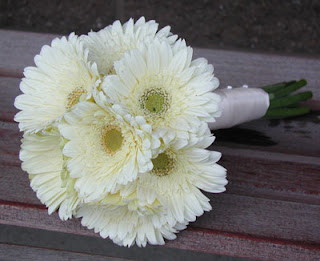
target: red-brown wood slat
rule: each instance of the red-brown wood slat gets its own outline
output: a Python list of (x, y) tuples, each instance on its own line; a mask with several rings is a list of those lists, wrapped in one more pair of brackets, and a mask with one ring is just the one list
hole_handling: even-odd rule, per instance
[[(219, 163), (227, 168), (229, 182), (226, 193), (215, 195), (208, 195), (212, 201), (213, 210), (203, 215), (185, 231), (180, 233), (177, 240), (168, 242), (166, 246), (199, 251), (268, 260), (320, 260), (320, 224), (320, 170), (319, 121), (318, 111), (310, 115), (292, 120), (280, 121), (261, 120), (242, 125), (231, 130), (221, 130), (216, 132), (217, 140), (210, 149), (221, 151), (224, 155)], [(20, 93), (18, 87), (23, 68), (33, 64), (33, 56), (40, 51), (42, 45), (50, 42), (54, 35), (48, 35), (0, 30), (0, 85), (0, 185), (0, 223), (86, 235), (96, 235), (92, 232), (81, 227), (78, 219), (62, 223), (55, 214), (48, 216), (45, 207), (41, 205), (29, 186), (28, 175), (21, 170), (18, 155), (21, 135), (12, 119), (16, 111), (13, 105), (14, 97)], [(319, 59), (257, 54), (230, 51), (195, 49), (196, 56), (206, 56), (215, 66), (216, 75), (225, 86), (246, 83), (252, 86), (299, 78), (307, 78), (309, 83), (308, 88), (314, 90), (316, 107), (319, 105), (318, 74), (320, 67)]]
[[(307, 156), (313, 156), (318, 157), (320, 154), (320, 109), (305, 116), (280, 120), (269, 120), (263, 119), (245, 123), (230, 129), (214, 131), (218, 141), (214, 144), (218, 144), (220, 146), (238, 148), (255, 149), (272, 152), (278, 152), (288, 154), (297, 154)], [(320, 100), (318, 104), (320, 105)]]
[[(222, 50), (204, 49), (194, 48), (194, 57), (205, 57), (215, 66), (215, 75), (219, 78), (222, 87), (229, 85), (237, 87), (243, 84), (247, 84), (252, 87), (260, 86), (281, 81), (306, 78), (309, 84), (308, 88), (312, 89), (315, 93), (315, 97), (320, 97), (320, 91), (318, 87), (320, 84), (320, 78), (315, 76), (320, 72), (320, 59), (280, 55), (261, 54)], [(0, 75), (21, 77), (24, 67), (33, 65), (33, 57), (40, 52), (41, 47), (45, 44), (49, 44), (53, 38), (57, 37), (57, 35), (49, 34), (29, 33), (14, 31), (0, 30), (0, 45), (1, 49), (0, 56)]]
[[(307, 202), (313, 204), (319, 204), (320, 182), (319, 167), (320, 169), (320, 162), (318, 157), (293, 154), (286, 154), (282, 153), (265, 151), (256, 149), (232, 148), (225, 146), (214, 146), (209, 147), (223, 153), (220, 163), (228, 169), (228, 178), (230, 182), (228, 189), (235, 193), (243, 195), (256, 196), (285, 199), (296, 202)], [(17, 182), (23, 175), (20, 166), (20, 161), (18, 157), (20, 142), (22, 135), (19, 131), (16, 123), (4, 122), (0, 123), (0, 140), (1, 164), (3, 169), (8, 169), (2, 176), (2, 180), (8, 182)], [(3, 190), (4, 197), (20, 196), (11, 192)], [(27, 180), (24, 178), (22, 184)], [(16, 180), (11, 178), (16, 176)], [(6, 200), (12, 200), (7, 197)]]
[(13, 121), (14, 116), (18, 111), (13, 105), (15, 97), (21, 93), (19, 89), (20, 78), (19, 78), (0, 77), (0, 121)]
[[(167, 242), (165, 247), (179, 248), (182, 249), (227, 255), (246, 257), (258, 260), (298, 260), (319, 261), (319, 246), (312, 244), (302, 244), (289, 241), (259, 237), (254, 237), (242, 234), (230, 233), (200, 228), (188, 228), (187, 230), (180, 232), (176, 240)], [(98, 236), (90, 230), (84, 229), (80, 224), (79, 220), (74, 219), (64, 222), (60, 222), (56, 213), (48, 216), (46, 210), (33, 208), (23, 205), (8, 205), (2, 204), (0, 207), (0, 219), (3, 224), (13, 224), (28, 227), (68, 233), (72, 233), (81, 235)]]
[[(222, 232), (224, 231), (229, 232), (249, 235), (253, 237), (266, 237), (272, 239), (278, 239), (305, 243), (310, 244), (319, 244), (319, 236), (320, 226), (318, 221), (320, 218), (320, 206), (286, 201), (238, 195), (229, 193), (219, 195), (209, 195), (213, 209), (210, 213), (206, 213), (195, 222), (189, 225), (192, 227), (199, 227), (207, 229), (211, 229)], [(30, 204), (24, 200), (18, 203), (22, 206), (33, 207), (37, 209), (46, 209), (40, 203), (36, 204)], [(0, 215), (1, 222), (14, 222), (10, 225), (15, 225), (16, 217)], [(1, 204), (14, 204), (14, 202), (2, 201)], [(207, 251), (212, 252), (209, 248)], [(56, 222), (64, 222), (57, 220)], [(36, 222), (33, 226), (37, 226)]]
[(40, 261), (44, 260), (49, 261), (66, 260), (70, 261), (74, 260), (81, 261), (126, 261), (130, 259), (110, 257), (99, 255), (93, 254), (79, 253), (71, 251), (67, 251), (55, 249), (51, 249), (40, 247), (34, 247), (21, 245), (0, 243), (0, 260), (12, 261), (17, 260), (25, 260)]
[(215, 70), (215, 74), (219, 79), (223, 88), (229, 85), (234, 87), (238, 87), (246, 84), (250, 87), (257, 87), (279, 82), (304, 78), (308, 80), (308, 85), (307, 89), (313, 90), (315, 95), (319, 100), (320, 94), (320, 81), (319, 77), (316, 77), (320, 70), (320, 57), (316, 58), (308, 57), (280, 55), (271, 54), (251, 53), (235, 51), (220, 50), (202, 49), (195, 48), (194, 53), (195, 57), (205, 57), (208, 61), (214, 65)]
[[(232, 232), (254, 236), (301, 241), (305, 243), (319, 244), (319, 224), (320, 216), (319, 197), (319, 165), (318, 158), (299, 155), (292, 155), (245, 149), (234, 149), (226, 147), (219, 147), (215, 149), (223, 152), (223, 158), (221, 162), (227, 169), (230, 183), (227, 188), (227, 192), (220, 195), (207, 195), (212, 199), (213, 211), (198, 219), (194, 226), (221, 231)], [(17, 124), (9, 122), (2, 122), (1, 127), (1, 182), (2, 186), (0, 198), (7, 201), (24, 203), (28, 206), (35, 204), (38, 211), (45, 208), (39, 202), (30, 188), (27, 176), (20, 168), (20, 163), (18, 159), (18, 154), (21, 135), (17, 129)], [(17, 224), (14, 218), (8, 217), (13, 224)], [(8, 221), (3, 218), (2, 223)], [(209, 248), (209, 252), (214, 251)]]
[[(257, 190), (254, 186), (241, 186), (238, 184), (234, 185), (231, 183), (228, 187), (228, 191), (222, 195), (206, 194), (211, 200), (213, 211), (206, 213), (191, 225), (205, 228), (238, 233), (243, 233), (252, 235), (306, 242), (315, 244), (319, 243), (320, 219), (320, 206), (316, 204), (309, 204), (279, 199), (275, 196), (271, 197), (279, 191), (264, 189)], [(42, 209), (43, 207), (32, 192), (28, 185), (28, 179), (25, 174), (17, 168), (3, 168), (7, 172), (1, 183), (6, 187), (1, 194), (1, 199), (7, 202), (18, 202), (21, 204), (35, 204)], [(239, 194), (244, 190), (248, 190), (243, 195)], [(294, 196), (299, 197), (298, 192)], [(19, 173), (19, 178), (15, 175)], [(21, 190), (17, 193), (17, 189)]]
[(4, 76), (8, 76), (21, 78), (23, 70), (26, 66), (30, 66), (33, 65), (33, 60), (34, 56), (40, 52), (42, 46), (46, 44), (50, 44), (53, 38), (55, 38), (57, 35), (48, 34), (30, 33), (6, 30), (0, 30), (0, 45), (1, 49), (0, 56), (0, 75)]
[[(223, 130), (215, 131), (217, 138), (215, 145), (224, 146), (230, 146), (239, 148), (254, 149), (276, 152), (305, 155), (310, 156), (316, 156), (320, 155), (320, 142), (318, 138), (320, 135), (320, 111), (316, 111), (311, 114), (300, 118), (283, 120), (259, 120), (240, 125), (239, 127), (228, 130)], [(17, 110), (13, 105), (15, 97), (21, 93), (19, 89), (20, 78), (4, 77), (0, 77), (0, 121), (13, 122), (13, 118)]]

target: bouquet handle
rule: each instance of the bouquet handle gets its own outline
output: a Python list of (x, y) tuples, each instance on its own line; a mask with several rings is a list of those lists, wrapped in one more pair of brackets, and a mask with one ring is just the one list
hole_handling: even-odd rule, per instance
[(220, 106), (221, 112), (221, 116), (215, 119), (217, 121), (209, 123), (209, 126), (211, 130), (223, 129), (232, 127), (239, 124), (258, 119), (263, 117), (266, 113), (270, 105), (269, 96), (267, 92), (260, 88), (231, 88), (219, 89), (215, 91), (221, 98)]

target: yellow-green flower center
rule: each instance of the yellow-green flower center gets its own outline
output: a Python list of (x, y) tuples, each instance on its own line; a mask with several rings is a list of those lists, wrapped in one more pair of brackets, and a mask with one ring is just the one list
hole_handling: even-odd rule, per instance
[(111, 155), (120, 150), (122, 146), (124, 138), (123, 139), (122, 133), (119, 127), (111, 125), (110, 125), (103, 128), (101, 137), (104, 150), (107, 154)]
[(108, 72), (107, 75), (115, 75), (116, 73), (115, 69), (114, 68), (113, 66)]
[(152, 159), (153, 166), (152, 173), (157, 175), (158, 176), (164, 176), (169, 175), (172, 170), (174, 166), (174, 160), (170, 155), (165, 152), (160, 154), (154, 159)]
[(78, 103), (80, 98), (82, 94), (86, 93), (86, 91), (82, 88), (78, 88), (74, 89), (68, 96), (67, 99), (67, 103), (66, 108), (69, 109), (73, 107), (74, 105)]
[(167, 110), (168, 106), (168, 94), (164, 91), (160, 89), (150, 89), (152, 90), (148, 90), (141, 96), (140, 101), (141, 108), (148, 114), (158, 115), (163, 113)]

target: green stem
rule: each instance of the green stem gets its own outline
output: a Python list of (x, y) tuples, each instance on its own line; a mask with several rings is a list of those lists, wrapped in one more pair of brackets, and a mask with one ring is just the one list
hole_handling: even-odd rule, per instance
[(301, 88), (307, 84), (306, 80), (304, 79), (301, 80), (287, 85), (283, 88), (273, 93), (274, 94), (274, 98), (277, 98), (286, 96), (295, 91)]
[(297, 104), (302, 101), (305, 101), (311, 98), (312, 98), (312, 92), (310, 91), (305, 91), (307, 92), (302, 92), (294, 95), (288, 96), (282, 98), (270, 100), (270, 104), (269, 109), (271, 109), (285, 107), (295, 104)]
[(269, 85), (261, 87), (262, 89), (268, 93), (273, 93), (281, 89), (289, 84), (296, 82), (297, 81), (293, 81), (289, 82), (283, 82), (271, 85)]
[(284, 118), (293, 117), (306, 114), (310, 112), (310, 108), (306, 107), (299, 107), (295, 108), (285, 108), (269, 109), (265, 115), (265, 117), (266, 117), (274, 119), (280, 119)]
[(302, 79), (297, 81), (284, 82), (262, 87), (264, 91), (265, 91), (269, 94), (270, 104), (267, 112), (264, 117), (278, 119), (297, 116), (305, 114), (311, 110), (307, 107), (300, 106), (300, 102), (310, 99), (312, 96), (312, 92), (310, 91), (303, 92), (292, 95), (289, 95), (306, 85), (306, 79)]
[(287, 106), (289, 108), (293, 108), (301, 106), (300, 105), (300, 103), (298, 102), (296, 103), (294, 103)]

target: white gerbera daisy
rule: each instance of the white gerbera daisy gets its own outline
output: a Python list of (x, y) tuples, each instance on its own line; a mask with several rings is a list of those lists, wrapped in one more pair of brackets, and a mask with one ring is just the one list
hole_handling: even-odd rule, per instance
[(213, 193), (220, 193), (224, 191), (227, 183), (226, 176), (226, 170), (216, 163), (220, 157), (220, 153), (199, 148), (193, 147), (177, 150), (169, 148), (152, 160), (154, 167), (150, 172), (141, 174), (137, 182), (137, 197), (139, 201), (152, 202), (157, 199), (165, 209), (166, 207), (168, 213), (174, 217), (176, 221), (180, 223), (185, 222), (190, 222), (195, 221), (196, 217), (201, 216), (206, 211), (210, 211), (211, 207), (208, 198), (199, 190), (202, 190)]
[(148, 44), (155, 39), (164, 40), (172, 43), (177, 39), (177, 35), (171, 35), (169, 25), (157, 32), (158, 28), (158, 24), (153, 20), (146, 22), (144, 17), (142, 17), (134, 23), (132, 18), (127, 22), (125, 24), (121, 25), (120, 21), (116, 21), (111, 25), (97, 32), (89, 32), (87, 36), (83, 36), (82, 39), (87, 47), (89, 48), (89, 60), (97, 63), (99, 74), (106, 75), (114, 72), (113, 66), (115, 61), (120, 59), (126, 51), (138, 48), (139, 44), (143, 42)]
[(91, 102), (80, 102), (68, 113), (65, 114), (66, 123), (59, 124), (59, 129), (61, 133), (68, 141), (63, 149), (64, 156), (68, 157), (67, 166), (71, 177), (76, 179), (74, 186), (79, 193), (79, 197), (84, 199), (87, 202), (101, 200), (109, 192), (114, 193), (118, 184), (125, 184), (136, 179), (138, 173), (143, 173), (152, 169), (151, 158), (157, 151), (160, 146), (160, 141), (152, 132), (151, 126), (146, 123), (142, 116), (132, 117), (118, 105), (101, 107)]
[(110, 238), (115, 243), (121, 246), (125, 246), (130, 247), (136, 243), (139, 247), (145, 247), (147, 243), (155, 245), (162, 245), (165, 243), (163, 239), (174, 240), (178, 231), (186, 228), (187, 223), (185, 222), (181, 224), (176, 222), (174, 226), (170, 225), (168, 221), (174, 219), (161, 212), (152, 211), (152, 212), (142, 214), (135, 209), (130, 209), (127, 205), (110, 207), (104, 206), (83, 204), (78, 210), (76, 216), (78, 217), (82, 217), (81, 223), (82, 225), (94, 230), (96, 233), (100, 233), (101, 237), (106, 238)]
[(37, 67), (29, 67), (25, 68), (24, 73), (25, 78), (21, 80), (20, 89), (24, 94), (17, 97), (15, 101), (15, 107), (21, 110), (15, 117), (21, 131), (34, 132), (45, 128), (53, 122), (61, 118), (62, 115), (82, 98), (89, 98), (93, 87), (100, 82), (99, 75), (95, 64), (88, 63), (88, 51), (84, 49), (83, 44), (73, 32), (68, 38), (64, 37), (60, 39), (57, 38), (52, 41), (51, 46), (43, 46), (39, 55), (36, 55), (34, 60)]
[(132, 115), (141, 115), (145, 117), (146, 121), (155, 128), (166, 128), (174, 131), (178, 134), (179, 138), (184, 138), (187, 132), (197, 132), (202, 121), (211, 122), (216, 117), (220, 115), (219, 107), (220, 97), (211, 91), (218, 87), (219, 81), (213, 75), (213, 66), (208, 64), (206, 60), (202, 58), (192, 61), (192, 49), (186, 46), (185, 41), (179, 40), (172, 46), (166, 42), (160, 42), (155, 40), (152, 44), (140, 46), (139, 50), (133, 50), (126, 53), (120, 61), (115, 62), (115, 66), (116, 75), (109, 75), (104, 78), (101, 87), (105, 94), (110, 97), (110, 101), (124, 105)]
[(176, 234), (179, 230), (184, 229), (189, 222), (195, 221), (196, 217), (212, 209), (208, 199), (200, 190), (215, 193), (223, 192), (227, 183), (225, 169), (216, 163), (220, 157), (220, 153), (203, 149), (212, 143), (213, 139), (207, 127), (203, 125), (201, 132), (203, 132), (203, 139), (196, 139), (196, 143), (190, 143), (182, 148), (174, 139), (167, 149), (152, 160), (153, 166), (152, 170), (139, 175), (136, 180), (125, 185), (118, 186), (119, 191), (114, 194), (107, 194), (103, 200), (94, 204), (82, 204), (75, 215), (82, 218), (82, 224), (100, 234), (104, 238), (108, 237), (119, 245), (130, 246), (136, 243), (139, 247), (148, 244), (164, 244), (164, 239), (174, 239)]
[(195, 221), (196, 217), (211, 209), (208, 198), (202, 194), (201, 190), (213, 193), (220, 193), (224, 191), (227, 183), (226, 174), (226, 170), (216, 163), (220, 158), (221, 153), (204, 149), (214, 141), (208, 129), (204, 134), (204, 139), (198, 139), (196, 144), (188, 144), (181, 148), (180, 144), (173, 141), (168, 148), (152, 160), (153, 168), (151, 171), (141, 174), (135, 182), (119, 189), (121, 196), (125, 198), (135, 193), (138, 201), (149, 205), (156, 201), (166, 210), (167, 215), (175, 217), (175, 222), (182, 223)]
[(36, 193), (41, 202), (47, 206), (49, 215), (59, 208), (59, 216), (62, 220), (66, 220), (72, 217), (79, 202), (76, 191), (73, 188), (73, 179), (68, 178), (68, 174), (64, 170), (63, 154), (60, 148), (61, 141), (61, 137), (57, 129), (55, 128), (35, 134), (24, 134), (21, 147), (20, 156), (20, 160), (23, 161), (22, 168), (24, 171), (28, 172), (32, 188)]

